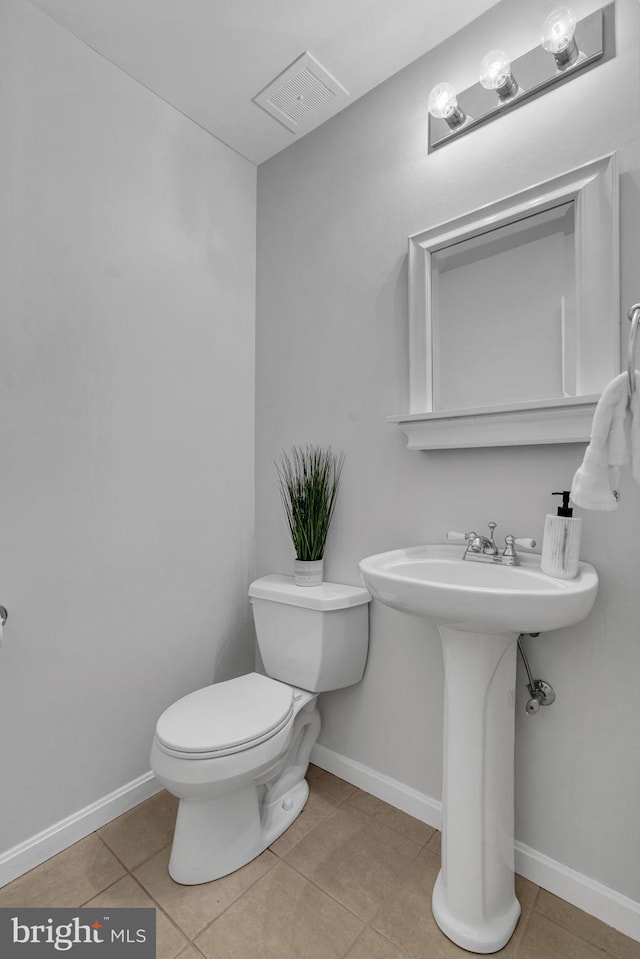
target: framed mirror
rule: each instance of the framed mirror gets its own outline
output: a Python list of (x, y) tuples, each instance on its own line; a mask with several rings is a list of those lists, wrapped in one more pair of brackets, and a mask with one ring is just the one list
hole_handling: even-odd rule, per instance
[(405, 431), (411, 448), (424, 449), (588, 441), (595, 404), (603, 388), (619, 371), (618, 178), (614, 154), (409, 238), (410, 412), (388, 417)]

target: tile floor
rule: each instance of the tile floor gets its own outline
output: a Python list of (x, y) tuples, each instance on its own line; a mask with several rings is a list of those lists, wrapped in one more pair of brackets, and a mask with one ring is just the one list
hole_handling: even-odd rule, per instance
[[(439, 832), (312, 765), (307, 773), (311, 791), (306, 808), (293, 825), (260, 857), (232, 875), (205, 885), (184, 888), (168, 878), (167, 864), (177, 801), (166, 793), (158, 794), (0, 890), (0, 906), (154, 906), (157, 911), (157, 959), (438, 959), (463, 959), (471, 954), (454, 946), (436, 927), (429, 906), (431, 891), (439, 866)], [(518, 876), (515, 887), (523, 913), (510, 943), (497, 955), (516, 959), (640, 959), (639, 944)]]

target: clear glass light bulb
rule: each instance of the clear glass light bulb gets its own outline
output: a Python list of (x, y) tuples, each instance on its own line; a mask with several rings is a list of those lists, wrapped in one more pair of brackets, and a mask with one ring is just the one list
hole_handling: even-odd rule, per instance
[(512, 76), (510, 59), (504, 50), (494, 49), (487, 54), (482, 61), (480, 68), (480, 83), (485, 89), (492, 90), (498, 90), (508, 84)]
[(452, 84), (445, 82), (440, 82), (434, 86), (430, 92), (427, 105), (430, 114), (436, 118), (442, 119), (446, 119), (450, 117), (455, 113), (457, 106), (457, 99), (455, 89)]
[(542, 48), (555, 55), (563, 52), (572, 42), (576, 26), (576, 13), (569, 7), (557, 7), (543, 21)]

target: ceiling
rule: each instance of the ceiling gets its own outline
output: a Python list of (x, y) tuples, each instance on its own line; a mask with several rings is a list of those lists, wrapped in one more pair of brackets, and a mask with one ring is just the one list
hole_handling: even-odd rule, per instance
[[(498, 0), (280, 0), (31, 0), (41, 10), (88, 45), (250, 161), (259, 164), (281, 150), (479, 16)], [(254, 102), (253, 98), (304, 52), (310, 52), (349, 94), (324, 103), (294, 134)]]

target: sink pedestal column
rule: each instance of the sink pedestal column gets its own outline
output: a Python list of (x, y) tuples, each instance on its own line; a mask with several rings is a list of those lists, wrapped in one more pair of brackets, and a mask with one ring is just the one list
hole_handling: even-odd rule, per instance
[(514, 892), (514, 755), (517, 634), (468, 632), (439, 625), (444, 655), (445, 681), (444, 752), (442, 819), (442, 863), (433, 893), (432, 908), (438, 926), (457, 945), (474, 952), (491, 953), (503, 947), (512, 935), (520, 913), (520, 906)]

